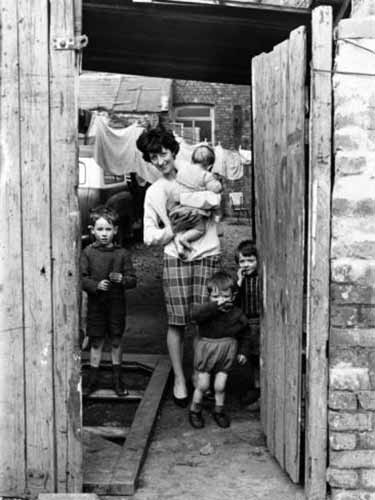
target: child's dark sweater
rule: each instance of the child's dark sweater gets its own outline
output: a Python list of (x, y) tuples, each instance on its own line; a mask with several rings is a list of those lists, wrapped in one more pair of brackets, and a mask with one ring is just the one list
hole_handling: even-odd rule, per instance
[[(81, 261), (80, 265), (81, 269), (82, 286), (83, 290), (87, 292), (89, 297), (101, 295), (110, 298), (114, 296), (124, 295), (124, 289), (133, 288), (136, 286), (136, 277), (129, 252), (124, 249), (117, 246), (108, 247), (104, 247), (95, 242), (84, 249), (81, 256)], [(121, 273), (123, 277), (122, 283), (112, 283), (109, 292), (101, 293), (97, 289), (98, 283), (103, 280), (108, 279), (111, 272)]]
[(235, 306), (227, 312), (223, 312), (218, 309), (217, 303), (212, 302), (193, 307), (192, 318), (199, 326), (199, 336), (212, 339), (219, 339), (229, 337), (236, 338), (239, 343), (239, 353), (247, 355), (249, 347), (249, 338), (250, 332), (247, 319), (241, 310)]

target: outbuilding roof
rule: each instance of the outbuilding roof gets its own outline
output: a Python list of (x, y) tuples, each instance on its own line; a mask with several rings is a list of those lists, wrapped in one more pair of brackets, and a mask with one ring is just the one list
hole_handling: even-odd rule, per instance
[(171, 79), (130, 75), (123, 75), (107, 73), (84, 72), (80, 77), (79, 102), (79, 107), (82, 109), (91, 110), (101, 108), (119, 112), (138, 113), (156, 113), (164, 111), (168, 111), (170, 103), (172, 83)]

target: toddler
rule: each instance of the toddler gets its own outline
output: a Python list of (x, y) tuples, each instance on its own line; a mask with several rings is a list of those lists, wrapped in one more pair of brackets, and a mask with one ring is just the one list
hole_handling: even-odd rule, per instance
[[(207, 219), (212, 215), (212, 209), (215, 209), (215, 222), (219, 222), (220, 216), (217, 210), (220, 205), (220, 193), (222, 189), (221, 183), (211, 171), (215, 160), (215, 154), (212, 148), (208, 145), (200, 145), (194, 151), (192, 155), (192, 162), (181, 165), (177, 173), (175, 186), (172, 203), (169, 207), (169, 218), (174, 232), (177, 233), (175, 237), (175, 242), (178, 254), (181, 259), (186, 259), (188, 253), (192, 248), (191, 243), (205, 234)], [(198, 219), (198, 222), (191, 228), (191, 218)], [(202, 205), (202, 192), (204, 192), (204, 202)]]
[(238, 264), (237, 279), (237, 283), (239, 290), (236, 302), (247, 317), (250, 333), (249, 358), (251, 370), (250, 390), (245, 397), (244, 400), (247, 404), (256, 403), (260, 395), (259, 369), (260, 337), (260, 316), (262, 304), (258, 272), (258, 253), (254, 243), (250, 240), (244, 240), (238, 245), (235, 256), (236, 263)]
[(126, 310), (126, 304), (125, 289), (136, 287), (136, 278), (130, 255), (126, 250), (114, 244), (113, 240), (118, 230), (118, 216), (116, 212), (104, 206), (100, 206), (90, 212), (90, 229), (95, 241), (82, 251), (80, 265), (81, 269), (82, 289), (88, 293), (87, 334), (90, 340), (90, 370), (88, 384), (83, 392), (84, 397), (90, 395), (97, 387), (99, 365), (106, 335), (110, 337), (111, 345), (113, 372), (113, 389), (119, 397), (125, 394), (121, 378), (122, 346), (122, 338), (125, 326)]
[(238, 307), (234, 305), (236, 286), (235, 280), (227, 273), (223, 271), (218, 271), (207, 281), (207, 287), (209, 294), (209, 302), (193, 308), (192, 318), (198, 325), (198, 336), (194, 348), (195, 389), (189, 413), (189, 421), (193, 428), (202, 428), (205, 424), (202, 414), (202, 400), (205, 392), (209, 389), (211, 376), (214, 375), (215, 408), (214, 406), (213, 417), (218, 426), (225, 428), (230, 426), (230, 420), (224, 409), (225, 391), (228, 373), (236, 359), (241, 365), (247, 361), (246, 355), (248, 348), (249, 335), (247, 318)]

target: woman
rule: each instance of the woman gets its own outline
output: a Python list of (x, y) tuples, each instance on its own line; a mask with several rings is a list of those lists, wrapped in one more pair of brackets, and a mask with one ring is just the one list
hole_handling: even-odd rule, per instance
[(144, 160), (153, 164), (163, 176), (149, 187), (146, 193), (144, 207), (144, 242), (148, 245), (155, 245), (160, 244), (164, 246), (163, 269), (163, 285), (168, 318), (167, 344), (174, 374), (173, 398), (176, 404), (182, 407), (186, 407), (188, 403), (187, 387), (182, 365), (183, 351), (183, 339), (185, 327), (191, 320), (190, 314), (193, 305), (201, 304), (207, 297), (206, 282), (219, 267), (220, 243), (217, 235), (216, 224), (212, 219), (208, 221), (205, 234), (197, 240), (191, 243), (192, 249), (185, 260), (179, 259), (174, 239), (174, 234), (168, 216), (168, 203), (171, 198), (176, 176), (176, 168), (175, 159), (179, 149), (179, 145), (172, 132), (158, 125), (158, 127), (144, 131), (137, 140), (137, 147), (142, 152)]

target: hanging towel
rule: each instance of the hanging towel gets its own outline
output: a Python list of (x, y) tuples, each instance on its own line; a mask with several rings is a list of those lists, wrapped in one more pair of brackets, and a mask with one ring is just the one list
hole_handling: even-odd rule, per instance
[(94, 160), (102, 167), (104, 171), (116, 175), (126, 175), (134, 172), (148, 182), (151, 183), (155, 182), (161, 175), (155, 167), (149, 163), (144, 161), (141, 153), (136, 146), (136, 141), (144, 129), (136, 124), (133, 124), (128, 127), (119, 129), (115, 129), (108, 126), (104, 117), (97, 116), (95, 121), (96, 129), (96, 138), (94, 150)]

